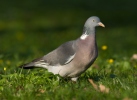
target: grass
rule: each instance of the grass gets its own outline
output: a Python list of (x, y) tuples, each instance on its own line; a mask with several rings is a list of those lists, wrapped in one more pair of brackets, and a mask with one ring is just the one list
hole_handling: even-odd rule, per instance
[[(43, 69), (27, 70), (18, 69), (10, 70), (8, 68), (4, 71), (1, 71), (4, 73), (1, 73), (0, 78), (1, 78), (0, 83), (0, 96), (1, 100), (4, 99), (11, 100), (11, 99), (15, 100), (22, 99), (20, 100), (28, 99), (32, 99), (39, 100), (44, 99), (48, 100), (57, 99), (63, 99), (65, 100), (76, 99), (80, 100), (85, 99), (92, 99), (94, 100), (99, 99), (103, 100), (110, 99), (121, 99), (128, 98), (135, 99), (136, 97), (137, 90), (136, 89), (137, 85), (136, 84), (137, 78), (136, 76), (137, 72), (135, 67), (131, 66), (128, 60), (116, 61), (116, 60), (112, 63), (108, 63), (110, 62), (103, 60), (105, 61), (96, 62), (96, 64), (101, 65), (96, 67), (92, 67), (85, 72), (79, 79), (80, 80), (76, 83), (72, 83), (70, 80), (66, 80), (62, 79), (58, 82), (57, 76), (55, 76), (50, 73), (49, 73)], [(93, 79), (96, 85), (101, 84), (102, 84), (109, 88), (109, 93), (103, 93), (96, 90), (88, 81), (88, 79)]]
[[(87, 9), (85, 6), (80, 8), (78, 4), (75, 6), (75, 1), (71, 9), (67, 8), (63, 9), (60, 6), (57, 10), (51, 9), (49, 5), (47, 10), (43, 4), (42, 6), (38, 5), (39, 9), (35, 8), (37, 2), (31, 5), (33, 9), (26, 5), (21, 7), (17, 6), (9, 5), (2, 13), (2, 8), (0, 14), (7, 17), (0, 16), (0, 100), (61, 100), (117, 100), (136, 100), (137, 88), (137, 60), (131, 60), (132, 55), (136, 53), (137, 48), (136, 43), (137, 32), (136, 25), (136, 13), (134, 13), (133, 7), (127, 6), (121, 5), (125, 10), (118, 8), (109, 6), (104, 6), (103, 10), (95, 8), (95, 10), (91, 9), (87, 3)], [(82, 74), (78, 81), (79, 82), (74, 83), (67, 79), (60, 78), (60, 81), (58, 81), (57, 75), (55, 76), (44, 69), (39, 69), (27, 70), (19, 69), (18, 66), (22, 64), (30, 61), (38, 57), (42, 56), (46, 54), (57, 47), (64, 42), (78, 38), (81, 34), (83, 25), (85, 20), (92, 15), (97, 15), (101, 17), (101, 21), (106, 25), (106, 28), (97, 28), (97, 40), (99, 52), (99, 56), (93, 65), (86, 72)], [(94, 85), (98, 86), (101, 84), (110, 90), (108, 93), (102, 92), (94, 87), (87, 79), (91, 79), (94, 81)], [(108, 48), (106, 49), (102, 49), (102, 45)], [(125, 9), (129, 7), (130, 11)], [(111, 8), (107, 10), (107, 7)], [(10, 10), (13, 13), (9, 13)], [(76, 16), (81, 16), (79, 18)], [(103, 4), (99, 4), (100, 6)], [(57, 6), (54, 8), (58, 8)], [(28, 7), (28, 11), (26, 7)]]

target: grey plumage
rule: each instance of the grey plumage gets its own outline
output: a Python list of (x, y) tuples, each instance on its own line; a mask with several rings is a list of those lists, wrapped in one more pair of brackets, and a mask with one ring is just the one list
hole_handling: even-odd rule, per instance
[(95, 16), (91, 16), (86, 22), (84, 26), (83, 33), (80, 38), (77, 39), (72, 41), (67, 42), (63, 44), (56, 49), (44, 56), (40, 58), (36, 59), (31, 62), (20, 66), (20, 67), (25, 69), (37, 67), (42, 67), (47, 69), (48, 71), (53, 73), (54, 74), (58, 74), (63, 77), (69, 77), (73, 80), (76, 81), (79, 76), (91, 66), (97, 57), (98, 53), (96, 41), (95, 28), (97, 26), (99, 26), (106, 27), (101, 23), (99, 18)]

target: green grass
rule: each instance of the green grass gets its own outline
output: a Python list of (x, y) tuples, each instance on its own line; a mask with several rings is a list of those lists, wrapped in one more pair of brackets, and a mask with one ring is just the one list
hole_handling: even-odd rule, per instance
[[(131, 4), (128, 7), (126, 3), (124, 6), (123, 4), (121, 8), (115, 6), (105, 5), (102, 10), (96, 6), (92, 3), (92, 7), (87, 3), (80, 7), (83, 3), (82, 1), (77, 4), (75, 1), (70, 8), (68, 6), (70, 2), (68, 2), (67, 7), (63, 9), (61, 7), (57, 7), (56, 3), (50, 7), (47, 3), (47, 10), (45, 5), (40, 6), (40, 3), (34, 2), (34, 4), (29, 5), (29, 2), (26, 1), (25, 6), (21, 6), (10, 4), (9, 7), (0, 10), (0, 28), (0, 100), (65, 100), (128, 100), (136, 100), (137, 88), (137, 60), (131, 60), (131, 56), (137, 52), (137, 44), (136, 40), (137, 34), (136, 21), (137, 14), (134, 12), (137, 10), (133, 10), (135, 6), (131, 7)], [(24, 70), (17, 67), (22, 64), (30, 61), (35, 58), (40, 57), (46, 54), (57, 47), (64, 42), (78, 38), (81, 34), (84, 22), (88, 17), (93, 15), (98, 15), (106, 26), (106, 28), (97, 28), (97, 40), (99, 52), (99, 55), (93, 66), (89, 68), (86, 72), (82, 74), (78, 81), (79, 82), (74, 83), (67, 79), (60, 78), (60, 82), (57, 77), (43, 69)], [(87, 79), (92, 79), (96, 85), (102, 84), (109, 89), (109, 93), (98, 92)], [(104, 45), (108, 46), (107, 50), (103, 50), (100, 48)], [(111, 58), (115, 62), (108, 62)], [(98, 4), (101, 6), (106, 2)], [(1, 7), (4, 8), (3, 4), (0, 3)], [(55, 6), (56, 10), (51, 7)], [(130, 3), (135, 4), (135, 1)]]

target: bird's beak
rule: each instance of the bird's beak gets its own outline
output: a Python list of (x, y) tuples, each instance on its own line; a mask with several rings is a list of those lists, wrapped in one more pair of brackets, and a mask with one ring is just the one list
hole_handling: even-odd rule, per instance
[(104, 27), (106, 26), (101, 22), (99, 22), (98, 25)]

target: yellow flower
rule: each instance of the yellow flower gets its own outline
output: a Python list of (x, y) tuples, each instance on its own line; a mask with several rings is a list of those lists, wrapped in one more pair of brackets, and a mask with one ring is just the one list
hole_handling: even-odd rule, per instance
[(104, 44), (101, 48), (103, 49), (101, 50), (107, 50), (107, 46), (105, 45)]
[(109, 59), (108, 61), (110, 64), (114, 62), (114, 60), (113, 59)]
[(6, 67), (4, 67), (4, 71), (6, 71)]

